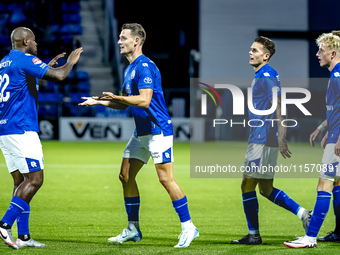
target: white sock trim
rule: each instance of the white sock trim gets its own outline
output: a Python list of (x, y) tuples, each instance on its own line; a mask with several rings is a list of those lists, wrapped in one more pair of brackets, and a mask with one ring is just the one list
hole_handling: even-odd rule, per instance
[(182, 230), (182, 231), (186, 231), (185, 230), (190, 228), (190, 229), (194, 227), (194, 226), (191, 220), (189, 220), (185, 222), (181, 222)]
[(301, 207), (298, 212), (297, 215), (301, 220), (302, 218), (302, 216), (305, 210), (303, 207)]

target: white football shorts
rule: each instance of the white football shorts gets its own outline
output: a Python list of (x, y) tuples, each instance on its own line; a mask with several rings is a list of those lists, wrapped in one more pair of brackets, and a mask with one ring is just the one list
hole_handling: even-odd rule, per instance
[(334, 152), (335, 143), (330, 143), (332, 144), (327, 144), (324, 150), (324, 152), (322, 160), (322, 167), (320, 173), (320, 178), (326, 179), (336, 183), (340, 176), (340, 170), (338, 169), (339, 165), (340, 157), (336, 156)]
[(163, 134), (158, 135), (148, 135), (136, 137), (133, 135), (127, 144), (123, 154), (123, 158), (134, 158), (140, 160), (146, 164), (151, 156), (153, 158), (154, 164), (174, 162), (173, 155), (173, 136), (163, 136)]
[(253, 178), (262, 179), (274, 179), (275, 169), (279, 153), (279, 147), (268, 147), (263, 144), (249, 144), (245, 157), (244, 165), (243, 174), (249, 176)]
[(38, 134), (35, 132), (25, 132), (24, 134), (20, 134), (6, 135), (0, 136), (0, 148), (5, 158), (6, 163), (9, 171), (11, 173), (17, 170), (24, 174), (25, 173), (33, 172), (41, 170), (44, 168), (42, 146)]

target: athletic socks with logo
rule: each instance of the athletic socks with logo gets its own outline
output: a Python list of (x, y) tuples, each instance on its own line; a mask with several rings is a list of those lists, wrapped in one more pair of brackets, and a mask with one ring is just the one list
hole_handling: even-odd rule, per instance
[(306, 235), (310, 237), (316, 237), (326, 216), (328, 212), (331, 198), (331, 193), (329, 193), (325, 191), (318, 191), (317, 194), (317, 198), (314, 209), (307, 231)]
[(172, 202), (174, 208), (178, 215), (179, 216), (183, 231), (189, 228), (192, 228), (193, 226), (193, 222), (192, 224), (191, 219), (188, 208), (187, 198), (185, 195), (183, 198), (173, 201)]
[(267, 198), (274, 203), (286, 209), (295, 214), (297, 214), (298, 213), (301, 206), (298, 204), (285, 193), (284, 191), (274, 188), (272, 192)]
[(333, 205), (335, 217), (336, 222), (336, 226), (334, 232), (338, 234), (340, 233), (340, 186), (335, 186), (333, 189)]
[[(30, 210), (30, 206), (28, 205), (27, 209), (24, 211), (17, 217), (16, 222), (17, 220), (18, 235), (23, 237), (25, 240), (25, 236), (28, 235), (29, 235), (29, 222)], [(20, 238), (20, 239), (24, 241), (24, 240)]]
[(139, 221), (139, 213), (140, 201), (140, 197), (138, 196), (136, 197), (124, 197), (125, 203), (126, 212), (128, 216), (128, 221)]
[[(22, 199), (18, 197), (14, 196), (13, 197), (9, 207), (1, 221), (2, 225), (5, 225), (2, 223), (5, 223), (11, 226), (12, 226), (15, 220), (21, 215), (23, 211), (29, 212), (30, 210), (30, 206)], [(27, 230), (28, 228), (28, 217), (27, 219)]]
[(259, 234), (259, 225), (258, 216), (259, 206), (256, 191), (251, 191), (253, 192), (247, 192), (242, 194), (243, 202), (243, 206), (245, 214), (247, 221), (249, 232), (249, 234)]

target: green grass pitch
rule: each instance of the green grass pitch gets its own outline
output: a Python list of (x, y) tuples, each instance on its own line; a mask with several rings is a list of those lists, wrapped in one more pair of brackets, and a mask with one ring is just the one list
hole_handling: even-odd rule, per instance
[[(142, 169), (137, 178), (141, 197), (140, 218), (143, 240), (139, 243), (128, 242), (121, 245), (109, 245), (106, 238), (119, 234), (126, 227), (127, 222), (121, 185), (118, 176), (122, 152), (126, 143), (78, 143), (43, 142), (45, 165), (45, 182), (31, 203), (30, 231), (33, 238), (46, 244), (46, 248), (23, 248), (17, 251), (9, 249), (6, 245), (0, 244), (0, 254), (253, 254), (340, 254), (340, 243), (318, 243), (317, 249), (289, 249), (282, 244), (287, 240), (293, 240), (296, 234), (300, 236), (304, 234), (301, 221), (295, 215), (273, 204), (259, 195), (259, 219), (263, 245), (253, 246), (233, 245), (227, 244), (232, 240), (238, 239), (247, 233), (247, 228), (241, 200), (240, 178), (190, 178), (190, 145), (185, 143), (174, 144), (175, 161), (174, 168), (175, 178), (188, 197), (190, 214), (200, 233), (200, 237), (191, 243), (191, 247), (184, 249), (173, 248), (181, 231), (180, 223), (168, 195), (159, 182), (152, 161)], [(315, 203), (317, 178), (298, 179), (288, 178), (277, 178), (274, 183), (277, 188), (282, 189), (305, 208), (313, 208)], [(322, 153), (321, 148), (311, 148), (306, 144), (289, 144), (294, 156), (288, 162), (295, 164), (312, 161), (321, 161)], [(12, 195), (12, 180), (7, 170), (3, 157), (1, 157), (0, 185), (1, 189), (0, 202), (0, 218), (4, 215)], [(224, 148), (227, 161), (229, 154), (232, 162), (242, 165), (247, 147), (246, 142), (230, 142)], [(320, 231), (321, 236), (334, 229), (334, 217), (332, 204), (328, 215)], [(13, 234), (16, 240), (16, 225), (13, 225)], [(279, 164), (287, 162), (280, 155)]]

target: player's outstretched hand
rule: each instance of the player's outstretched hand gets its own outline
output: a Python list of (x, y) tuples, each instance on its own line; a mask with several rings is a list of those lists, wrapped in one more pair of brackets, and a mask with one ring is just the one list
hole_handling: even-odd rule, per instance
[(81, 97), (81, 99), (85, 100), (87, 100), (83, 102), (78, 104), (78, 105), (83, 106), (89, 106), (98, 105), (98, 101), (94, 99), (92, 98), (94, 97)]
[(317, 136), (319, 135), (320, 131), (318, 128), (310, 135), (310, 143), (313, 148), (314, 146), (314, 142)]
[(53, 58), (48, 64), (48, 66), (53, 67), (58, 64), (57, 60), (60, 58), (61, 58), (65, 57), (66, 53), (64, 53), (66, 52), (62, 53)]
[(72, 51), (67, 60), (67, 62), (73, 65), (77, 63), (79, 59), (81, 53), (83, 52), (83, 48), (81, 47), (79, 48), (75, 49), (77, 50)]
[(115, 96), (113, 93), (109, 92), (103, 92), (103, 96), (102, 96), (98, 99), (103, 100), (110, 100), (115, 99), (116, 94)]
[(285, 159), (287, 158), (291, 158), (291, 154), (293, 154), (289, 151), (287, 143), (285, 139), (279, 139), (279, 150), (281, 154)]

